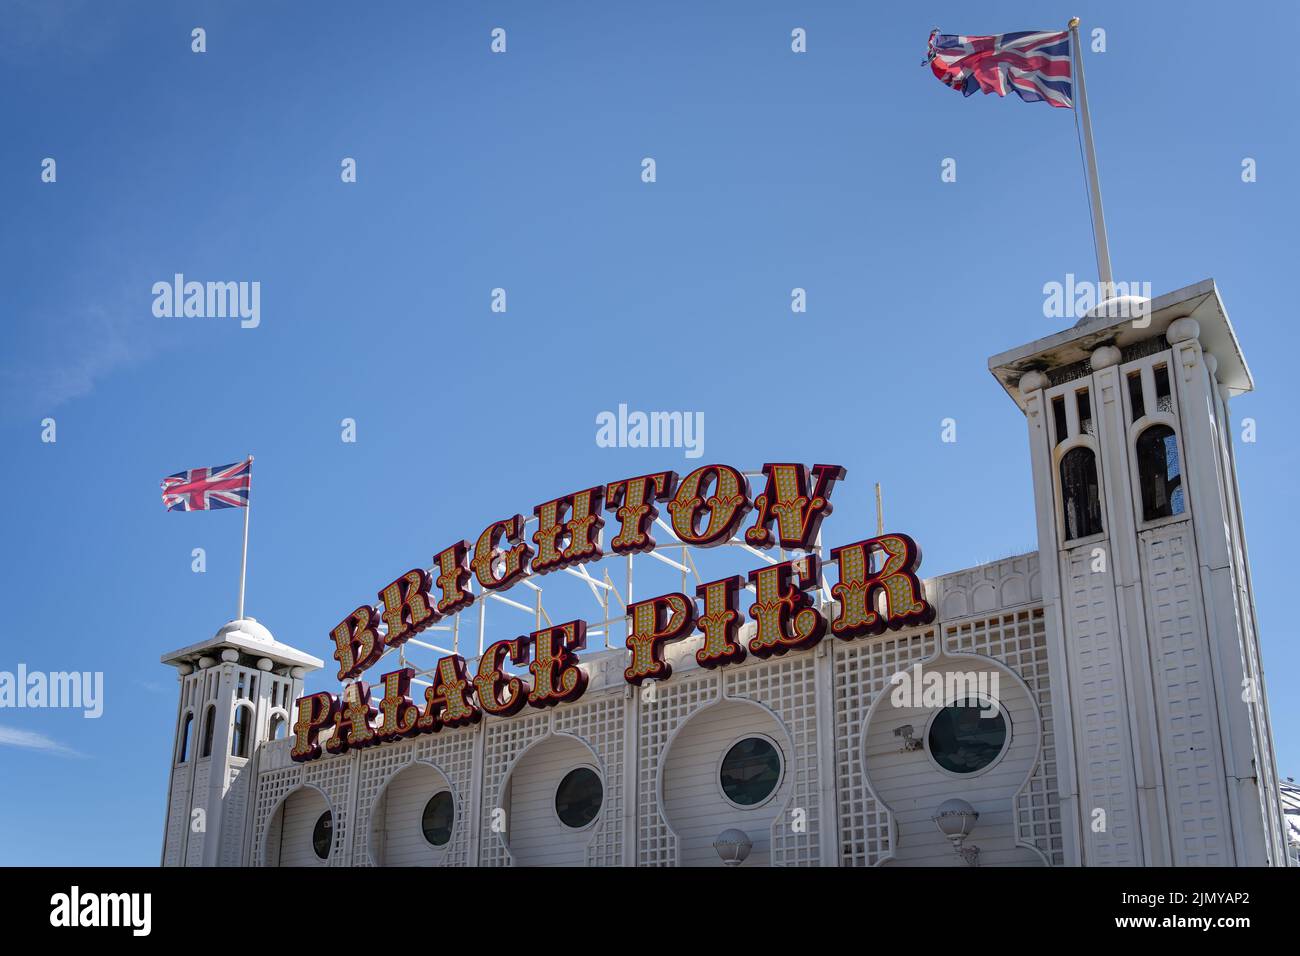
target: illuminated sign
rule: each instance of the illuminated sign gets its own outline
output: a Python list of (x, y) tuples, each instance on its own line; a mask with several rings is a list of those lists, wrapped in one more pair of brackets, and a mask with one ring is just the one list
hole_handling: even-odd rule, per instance
[[(474, 541), (457, 540), (434, 556), (432, 570), (412, 569), (378, 590), (379, 604), (358, 606), (331, 631), (340, 682), (356, 679), (391, 649), (492, 592), (501, 592), (529, 577), (602, 559), (603, 514), (612, 514), (618, 526), (608, 545), (618, 555), (652, 551), (657, 545), (650, 532), (663, 503), (677, 544), (706, 548), (729, 542), (753, 512), (756, 517), (739, 539), (750, 547), (805, 552), (799, 557), (699, 585), (692, 596), (677, 591), (627, 605), (629, 662), (623, 676), (630, 684), (669, 679), (673, 668), (664, 658), (665, 645), (698, 633), (704, 635), (695, 660), (708, 669), (813, 647), (828, 634), (845, 641), (934, 620), (917, 574), (922, 554), (910, 536), (896, 532), (846, 544), (829, 551), (839, 578), (830, 590), (837, 607), (828, 622), (810, 596), (822, 586), (822, 560), (813, 550), (835, 486), (846, 474), (840, 465), (764, 464), (765, 488), (755, 499), (742, 472), (724, 464), (703, 465), (679, 480), (675, 472), (659, 472), (583, 489), (535, 506), (538, 529), (524, 542), (525, 518), (520, 513), (490, 523)], [(324, 691), (299, 698), (291, 756), (298, 762), (345, 751), (475, 723), (484, 717), (509, 717), (526, 706), (543, 708), (580, 699), (588, 682), (577, 655), (586, 645), (586, 623), (578, 619), (486, 646), (472, 675), (459, 653), (439, 658), (421, 708), (409, 695), (415, 671), (407, 667), (380, 676), (378, 702), (370, 685), (357, 679), (337, 695)], [(756, 627), (748, 642), (741, 639), (740, 591), (752, 585), (754, 600), (745, 611)], [(529, 672), (531, 679), (506, 672), (506, 661)], [(468, 588), (471, 576), (480, 585), (477, 595)], [(321, 748), (319, 733), (334, 728)]]

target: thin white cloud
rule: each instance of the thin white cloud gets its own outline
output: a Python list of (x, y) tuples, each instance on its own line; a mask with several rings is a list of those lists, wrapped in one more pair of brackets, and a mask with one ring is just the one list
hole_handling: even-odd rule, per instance
[(37, 750), (62, 756), (71, 756), (78, 757), (82, 754), (42, 734), (38, 733), (0, 725), (0, 746), (11, 746), (33, 750)]
[(0, 363), (0, 405), (7, 418), (17, 419), (48, 415), (63, 404), (90, 395), (100, 381), (113, 374), (140, 365), (166, 347), (169, 331), (158, 327), (145, 302), (144, 317), (115, 313), (98, 306), (61, 318), (58, 323), (45, 323), (51, 332)]

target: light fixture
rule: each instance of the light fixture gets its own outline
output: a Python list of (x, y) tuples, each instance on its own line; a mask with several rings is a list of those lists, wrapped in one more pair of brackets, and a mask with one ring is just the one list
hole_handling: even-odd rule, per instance
[(748, 856), (752, 848), (752, 842), (744, 831), (734, 828), (729, 828), (720, 833), (713, 843), (713, 847), (726, 866), (738, 866), (743, 863)]
[(980, 852), (979, 846), (965, 846), (965, 840), (979, 818), (979, 813), (966, 801), (959, 798), (953, 798), (943, 802), (931, 818), (942, 835), (951, 842), (955, 853), (966, 863), (971, 866), (977, 866)]

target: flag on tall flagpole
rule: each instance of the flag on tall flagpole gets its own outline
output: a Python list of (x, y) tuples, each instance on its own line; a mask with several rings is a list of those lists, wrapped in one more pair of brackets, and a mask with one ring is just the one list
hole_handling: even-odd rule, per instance
[(169, 511), (191, 511), (243, 507), (248, 507), (248, 495), (251, 482), (251, 458), (242, 462), (220, 466), (189, 469), (166, 477), (161, 482), (163, 502)]
[(1071, 18), (1065, 31), (1030, 31), (980, 36), (942, 34), (937, 28), (930, 33), (926, 63), (941, 82), (968, 97), (978, 90), (1003, 96), (1014, 91), (1025, 102), (1043, 101), (1057, 108), (1074, 108), (1077, 82), (1077, 123), (1087, 179), (1099, 279), (1103, 290), (1113, 290), (1110, 258), (1078, 34), (1079, 18)]
[(191, 511), (244, 508), (244, 524), (237, 620), (243, 620), (247, 561), (251, 481), (251, 465), (254, 457), (250, 455), (245, 461), (221, 466), (190, 469), (167, 476), (161, 482), (163, 503), (169, 511)]
[(944, 84), (969, 96), (978, 91), (1005, 96), (1011, 91), (1027, 102), (1045, 101), (1053, 107), (1068, 108), (1072, 107), (1072, 79), (1069, 32), (1028, 31), (986, 36), (969, 36), (941, 34), (937, 29), (931, 32), (927, 60), (933, 73)]

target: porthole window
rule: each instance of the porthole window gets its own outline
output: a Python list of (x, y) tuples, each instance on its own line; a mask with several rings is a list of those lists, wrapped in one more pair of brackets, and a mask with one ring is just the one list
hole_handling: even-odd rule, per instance
[(454, 801), (450, 792), (444, 790), (431, 797), (424, 809), (421, 820), (422, 831), (425, 839), (431, 846), (440, 847), (447, 845), (450, 840), (455, 816)]
[(942, 769), (952, 774), (963, 775), (975, 773), (986, 769), (998, 761), (1008, 746), (1010, 735), (1008, 722), (1002, 709), (984, 699), (968, 703), (952, 704), (936, 712), (931, 719), (926, 735), (926, 749), (932, 760)]
[(595, 820), (603, 804), (603, 786), (599, 776), (592, 768), (583, 766), (574, 769), (565, 775), (556, 791), (555, 808), (557, 816), (565, 826), (575, 829), (585, 828)]
[(781, 753), (773, 741), (763, 736), (748, 736), (736, 742), (726, 751), (719, 768), (719, 782), (724, 795), (734, 805), (744, 808), (756, 807), (770, 798), (780, 785), (783, 769)]
[(312, 837), (313, 850), (319, 859), (324, 860), (329, 856), (333, 840), (332, 817), (331, 811), (327, 810), (318, 818), (313, 830)]

